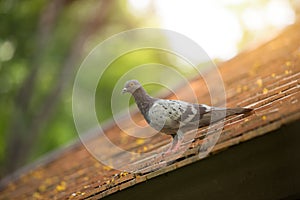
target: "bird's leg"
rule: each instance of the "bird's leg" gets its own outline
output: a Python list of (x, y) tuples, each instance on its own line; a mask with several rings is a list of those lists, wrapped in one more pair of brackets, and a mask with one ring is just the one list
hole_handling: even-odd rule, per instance
[(170, 150), (175, 152), (180, 146), (181, 144), (181, 140), (179, 140), (179, 138), (177, 134), (173, 137), (172, 145), (170, 149)]
[(177, 152), (181, 145), (183, 140), (183, 132), (179, 130), (177, 133), (177, 134), (172, 135), (173, 139), (171, 147), (162, 155), (166, 156), (164, 155), (169, 155), (169, 154)]

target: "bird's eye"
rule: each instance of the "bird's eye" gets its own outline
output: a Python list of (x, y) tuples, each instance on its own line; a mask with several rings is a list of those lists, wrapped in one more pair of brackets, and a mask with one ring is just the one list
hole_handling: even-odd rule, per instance
[(135, 84), (131, 83), (130, 82), (130, 86), (133, 86)]

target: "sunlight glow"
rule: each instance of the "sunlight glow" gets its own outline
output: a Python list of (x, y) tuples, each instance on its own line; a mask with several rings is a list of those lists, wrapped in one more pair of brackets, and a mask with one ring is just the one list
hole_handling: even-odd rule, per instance
[(161, 27), (176, 31), (190, 38), (196, 42), (213, 58), (217, 57), (226, 58), (234, 56), (237, 52), (235, 44), (241, 39), (242, 31), (237, 20), (232, 13), (210, 1), (193, 1), (193, 3), (188, 1), (174, 0), (172, 2), (172, 9), (169, 8), (170, 2), (168, 1), (160, 1), (156, 1), (157, 12), (161, 20)]
[[(240, 44), (244, 38), (244, 31), (250, 31), (252, 35), (255, 35), (255, 40), (260, 41), (260, 38), (265, 38), (274, 34), (287, 25), (292, 24), (295, 20), (295, 14), (288, 0), (271, 0), (268, 2), (257, 0), (252, 1), (242, 0), (214, 0), (210, 1), (174, 0), (128, 0), (136, 10), (144, 11), (151, 1), (157, 16), (160, 23), (159, 27), (175, 31), (180, 33), (190, 38), (199, 44), (208, 54), (212, 58), (217, 58), (225, 60), (230, 58), (236, 55), (240, 49)], [(246, 41), (246, 44), (251, 42)]]
[(138, 14), (138, 15), (143, 13), (147, 8), (150, 4), (151, 0), (128, 0), (130, 8), (133, 12), (133, 13)]
[(266, 12), (266, 17), (269, 23), (275, 26), (283, 27), (289, 24), (290, 24), (294, 23), (295, 19), (295, 14), (292, 9), (288, 2), (286, 1), (280, 0), (282, 1), (277, 0), (273, 0), (267, 5)]

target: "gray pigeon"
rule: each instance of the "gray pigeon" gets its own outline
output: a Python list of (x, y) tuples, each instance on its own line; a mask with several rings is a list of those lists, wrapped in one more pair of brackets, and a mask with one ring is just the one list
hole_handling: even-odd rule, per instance
[(128, 93), (132, 94), (139, 109), (142, 114), (149, 125), (156, 130), (173, 137), (172, 147), (168, 151), (173, 152), (178, 150), (183, 139), (183, 134), (187, 131), (196, 129), (210, 124), (221, 120), (228, 116), (248, 113), (253, 110), (249, 108), (221, 108), (211, 107), (204, 104), (194, 104), (178, 100), (169, 100), (154, 98), (149, 95), (144, 89), (140, 83), (136, 80), (130, 80), (125, 83), (125, 87), (123, 88), (122, 93)]

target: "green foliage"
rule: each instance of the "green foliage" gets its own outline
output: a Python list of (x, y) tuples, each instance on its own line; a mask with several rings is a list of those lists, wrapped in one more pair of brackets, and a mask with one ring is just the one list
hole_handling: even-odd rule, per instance
[[(118, 32), (139, 26), (142, 21), (130, 15), (126, 1), (97, 1), (93, 0), (87, 1), (71, 1), (67, 0), (57, 1), (29, 0), (27, 1), (4, 1), (0, 2), (0, 114), (0, 176), (13, 170), (35, 159), (45, 153), (78, 137), (74, 125), (72, 113), (72, 84), (77, 70), (85, 55), (96, 45), (111, 35)], [(139, 57), (140, 61), (122, 60), (120, 70), (108, 70), (107, 79), (104, 78), (103, 91), (108, 97), (111, 92), (114, 83), (124, 72), (137, 63), (149, 60), (146, 56), (150, 56), (152, 61), (157, 59), (152, 55), (145, 54)], [(107, 105), (101, 120), (109, 118), (111, 114)], [(33, 85), (27, 86), (32, 76)], [(108, 102), (98, 102), (106, 106)], [(101, 17), (98, 13), (106, 13)], [(55, 4), (55, 9), (51, 8)]]

